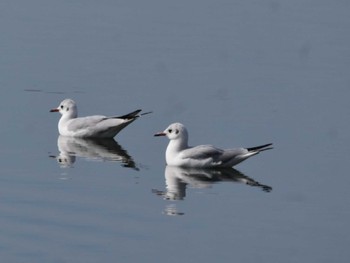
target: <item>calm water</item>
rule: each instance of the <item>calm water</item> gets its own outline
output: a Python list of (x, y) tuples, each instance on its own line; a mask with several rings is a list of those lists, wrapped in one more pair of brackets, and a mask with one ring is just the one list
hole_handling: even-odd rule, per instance
[[(337, 262), (348, 262), (350, 237), (350, 204), (348, 164), (350, 155), (350, 76), (349, 1), (223, 1), (72, 1), (5, 1), (0, 2), (0, 67), (1, 77), (0, 116), (1, 120), (0, 181), (0, 255), (2, 262), (157, 262)], [(211, 171), (178, 169), (165, 166), (164, 154), (168, 139), (152, 137), (173, 121), (180, 121), (189, 128), (190, 144), (210, 143), (222, 147), (251, 146), (273, 142), (276, 149), (261, 154), (237, 166), (237, 170)], [(59, 116), (48, 112), (67, 96), (77, 101), (80, 115), (103, 114), (109, 115), (122, 114), (140, 108), (154, 113), (138, 120), (117, 136), (115, 141), (101, 142), (60, 138), (56, 129)]]

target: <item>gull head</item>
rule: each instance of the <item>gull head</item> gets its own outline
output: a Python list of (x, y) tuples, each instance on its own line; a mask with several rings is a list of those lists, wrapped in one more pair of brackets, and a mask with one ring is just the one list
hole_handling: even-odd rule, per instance
[(58, 108), (51, 109), (50, 112), (58, 112), (62, 114), (63, 116), (67, 116), (69, 118), (76, 118), (77, 116), (77, 107), (75, 101), (71, 99), (66, 99), (62, 101), (58, 107)]
[(177, 140), (179, 139), (185, 141), (187, 144), (188, 137), (188, 133), (186, 128), (183, 124), (179, 123), (174, 123), (172, 124), (171, 124), (162, 132), (157, 133), (153, 136), (166, 136), (170, 139), (168, 140)]

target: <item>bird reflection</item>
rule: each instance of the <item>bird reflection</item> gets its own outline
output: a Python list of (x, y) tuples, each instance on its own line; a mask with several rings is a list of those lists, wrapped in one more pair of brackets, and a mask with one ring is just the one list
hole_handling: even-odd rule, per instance
[(262, 184), (245, 175), (239, 171), (235, 169), (231, 168), (217, 169), (207, 169), (185, 168), (170, 166), (166, 166), (165, 171), (165, 177), (166, 191), (152, 190), (155, 194), (162, 196), (165, 200), (183, 200), (186, 195), (186, 190), (187, 184), (194, 188), (207, 188), (211, 187), (214, 183), (219, 182), (229, 182), (242, 183), (251, 186), (257, 187), (261, 189), (266, 192), (270, 192), (272, 189), (272, 187)]
[(88, 139), (59, 136), (57, 142), (59, 152), (59, 156), (50, 156), (55, 158), (61, 167), (71, 167), (74, 163), (77, 157), (85, 158), (90, 160), (105, 161), (118, 162), (122, 163), (122, 166), (138, 170), (135, 163), (130, 155), (113, 139)]

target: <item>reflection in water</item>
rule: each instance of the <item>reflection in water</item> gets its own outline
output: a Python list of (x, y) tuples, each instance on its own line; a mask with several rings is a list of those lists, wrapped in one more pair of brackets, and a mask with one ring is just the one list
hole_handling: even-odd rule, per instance
[(186, 213), (180, 212), (179, 212), (175, 204), (170, 204), (166, 206), (164, 210), (163, 214), (170, 216), (174, 216), (183, 215)]
[(60, 153), (58, 156), (50, 156), (55, 158), (61, 167), (71, 167), (75, 161), (76, 157), (80, 157), (85, 158), (92, 160), (105, 161), (116, 161), (121, 162), (124, 167), (135, 168), (133, 169), (138, 170), (131, 156), (113, 139), (88, 139), (59, 136), (57, 141), (58, 149)]
[[(188, 184), (193, 188), (210, 188), (214, 183), (221, 182), (230, 182), (241, 183), (260, 188), (266, 192), (272, 191), (272, 187), (262, 184), (243, 174), (239, 171), (233, 168), (215, 169), (184, 168), (171, 166), (166, 166), (165, 171), (165, 177), (166, 191), (164, 191), (153, 189), (152, 192), (164, 198), (164, 199), (173, 201), (178, 200), (183, 200), (186, 195), (186, 188)], [(164, 214), (169, 215), (182, 215), (185, 213), (178, 212), (175, 204), (170, 205), (165, 208)]]

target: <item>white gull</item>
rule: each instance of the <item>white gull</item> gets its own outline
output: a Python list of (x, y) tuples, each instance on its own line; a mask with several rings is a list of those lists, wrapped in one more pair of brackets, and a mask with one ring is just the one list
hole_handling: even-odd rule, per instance
[(86, 138), (112, 138), (115, 136), (124, 128), (141, 116), (147, 114), (147, 113), (140, 114), (141, 110), (137, 110), (127, 114), (120, 116), (111, 117), (107, 117), (102, 115), (96, 115), (84, 117), (78, 117), (77, 104), (71, 99), (64, 99), (57, 108), (51, 109), (50, 112), (60, 112), (62, 115), (58, 123), (58, 128), (60, 135), (65, 136), (77, 137)]
[(252, 156), (266, 150), (272, 149), (271, 143), (259, 146), (249, 148), (221, 149), (215, 147), (211, 145), (201, 145), (193, 147), (188, 146), (188, 132), (184, 125), (180, 123), (173, 123), (162, 132), (157, 133), (153, 136), (167, 136), (170, 140), (166, 150), (166, 163), (171, 166), (205, 168), (222, 167), (232, 167)]

